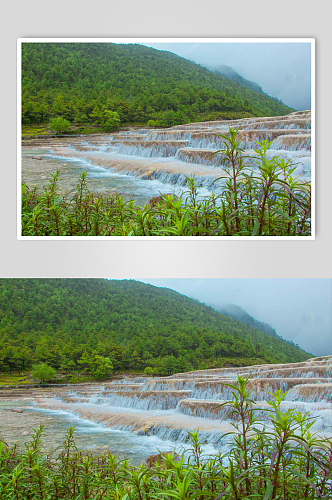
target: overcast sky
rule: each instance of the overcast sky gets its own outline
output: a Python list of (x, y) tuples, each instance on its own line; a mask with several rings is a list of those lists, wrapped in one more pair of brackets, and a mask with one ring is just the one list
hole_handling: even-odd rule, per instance
[(140, 279), (139, 280), (156, 286), (170, 288), (207, 304), (221, 305), (230, 303), (238, 305), (256, 319), (270, 324), (280, 336), (287, 340), (291, 340), (305, 350), (312, 353), (316, 356), (332, 354), (331, 311), (331, 279), (325, 279)]
[(260, 85), (264, 92), (279, 99), (289, 106), (299, 110), (311, 109), (311, 44), (298, 42), (270, 43), (261, 42), (245, 43), (210, 43), (148, 43), (138, 42), (144, 45), (162, 50), (167, 50), (204, 66), (213, 66), (226, 65), (231, 67), (243, 77)]

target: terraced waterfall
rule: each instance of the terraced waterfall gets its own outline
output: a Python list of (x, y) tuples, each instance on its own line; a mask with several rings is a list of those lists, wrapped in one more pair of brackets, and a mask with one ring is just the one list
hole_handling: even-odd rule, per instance
[[(70, 386), (4, 390), (0, 391), (0, 410), (12, 400), (25, 411), (41, 412), (49, 418), (56, 416), (61, 419), (70, 419), (79, 429), (88, 423), (93, 424), (99, 429), (98, 433), (109, 432), (104, 441), (104, 446), (110, 443), (110, 436), (113, 431), (111, 443), (113, 452), (119, 450), (117, 443), (126, 435), (136, 439), (134, 446), (131, 441), (127, 446), (131, 447), (146, 444), (147, 448), (139, 455), (141, 459), (145, 458), (157, 448), (166, 451), (173, 447), (185, 446), (188, 439), (188, 430), (198, 429), (201, 438), (211, 451), (219, 437), (232, 429), (230, 418), (225, 407), (219, 405), (223, 402), (233, 398), (227, 383), (236, 383), (238, 373), (244, 376), (251, 375), (248, 384), (253, 391), (252, 397), (260, 410), (259, 415), (269, 425), (267, 414), (264, 410), (268, 407), (267, 401), (272, 399), (270, 392), (280, 389), (288, 392), (282, 405), (282, 409), (295, 408), (299, 411), (317, 419), (313, 429), (326, 436), (332, 436), (332, 355), (311, 359), (305, 362), (281, 365), (260, 365), (238, 368), (221, 368), (175, 374), (169, 377), (139, 378), (125, 378), (101, 384), (86, 384)], [(91, 440), (97, 439), (92, 435)]]
[[(238, 133), (242, 140), (242, 146), (249, 157), (248, 162), (255, 169), (255, 153), (253, 149), (257, 146), (256, 142), (265, 139), (272, 142), (269, 151), (270, 156), (278, 155), (287, 160), (291, 158), (296, 168), (294, 174), (306, 180), (311, 179), (311, 111), (299, 111), (286, 116), (255, 118), (246, 118), (232, 121), (226, 120), (179, 125), (166, 129), (155, 130), (147, 129), (133, 130), (100, 136), (57, 138), (45, 140), (27, 140), (22, 142), (24, 149), (28, 148), (30, 157), (32, 152), (29, 148), (41, 148), (41, 159), (66, 160), (65, 167), (60, 162), (58, 167), (66, 173), (72, 168), (74, 159), (81, 162), (82, 169), (88, 170), (91, 177), (100, 175), (106, 187), (105, 169), (113, 178), (114, 184), (113, 188), (120, 194), (127, 194), (135, 198), (137, 191), (149, 185), (144, 201), (161, 192), (169, 192), (170, 186), (176, 186), (177, 192), (184, 191), (186, 183), (186, 176), (195, 174), (198, 185), (205, 189), (201, 194), (205, 194), (213, 189), (218, 191), (218, 183), (212, 184), (221, 174), (220, 168), (215, 168), (219, 156), (211, 154), (224, 147), (224, 140), (218, 135), (227, 133), (229, 126), (236, 128), (241, 127)], [(121, 184), (117, 183), (118, 177), (146, 181), (138, 187), (135, 183), (125, 193), (121, 192)], [(23, 179), (29, 184), (28, 166), (23, 162)], [(41, 163), (37, 161), (33, 165), (40, 169)], [(152, 181), (158, 181), (158, 185), (153, 189)], [(45, 156), (42, 150), (46, 149), (51, 152)], [(38, 176), (34, 179), (39, 182)]]

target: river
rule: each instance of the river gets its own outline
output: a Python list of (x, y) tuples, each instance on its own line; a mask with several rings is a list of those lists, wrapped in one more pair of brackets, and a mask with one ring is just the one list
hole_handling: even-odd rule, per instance
[[(75, 426), (77, 434), (77, 443), (80, 448), (98, 451), (108, 450), (130, 459), (136, 464), (146, 460), (151, 454), (173, 450), (180, 452), (188, 449), (188, 432), (198, 428), (205, 454), (209, 455), (220, 449), (226, 450), (229, 445), (226, 439), (217, 440), (232, 429), (233, 420), (226, 412), (221, 403), (232, 400), (231, 390), (227, 384), (235, 383), (237, 375), (250, 376), (247, 387), (252, 388), (257, 414), (266, 426), (271, 425), (266, 410), (272, 397), (270, 393), (278, 389), (288, 392), (282, 405), (282, 412), (292, 408), (316, 420), (312, 430), (326, 437), (332, 437), (332, 355), (319, 358), (314, 358), (305, 362), (282, 365), (261, 365), (238, 368), (224, 368), (176, 374), (169, 377), (141, 378), (125, 378), (103, 383), (29, 388), (1, 389), (0, 394), (0, 432), (5, 440), (12, 443), (17, 440), (21, 443), (31, 435), (31, 428), (45, 424), (45, 444), (48, 449), (54, 449), (62, 444), (66, 429), (71, 425)], [(23, 413), (11, 412), (12, 409), (21, 409)]]
[(36, 185), (39, 189), (46, 184), (51, 173), (61, 170), (60, 187), (62, 192), (69, 192), (76, 187), (79, 176), (83, 171), (87, 171), (90, 189), (108, 194), (118, 194), (135, 200), (136, 204), (144, 204), (154, 196), (174, 192), (178, 195), (187, 191), (186, 177), (196, 175), (199, 196), (203, 198), (212, 193), (220, 193), (223, 181), (216, 181), (223, 173), (217, 165), (221, 156), (213, 153), (224, 147), (225, 142), (221, 135), (227, 133), (229, 125), (235, 128), (241, 127), (238, 133), (243, 148), (247, 156), (246, 161), (250, 169), (257, 171), (255, 150), (258, 141), (265, 139), (271, 142), (268, 152), (269, 157), (277, 156), (292, 161), (295, 169), (294, 174), (304, 181), (311, 180), (311, 115), (308, 110), (281, 117), (252, 118), (229, 121), (224, 120), (212, 122), (194, 123), (159, 130), (143, 129), (133, 129), (121, 132), (91, 136), (22, 140), (22, 179), (30, 188)]

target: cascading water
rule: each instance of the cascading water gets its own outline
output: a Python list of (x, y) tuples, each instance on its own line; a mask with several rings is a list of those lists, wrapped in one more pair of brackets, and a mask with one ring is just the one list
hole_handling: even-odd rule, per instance
[[(55, 139), (49, 140), (48, 149), (52, 151), (48, 156), (41, 152), (43, 161), (33, 165), (33, 172), (29, 172), (29, 165), (25, 158), (22, 164), (23, 180), (29, 185), (44, 185), (46, 176), (41, 176), (40, 165), (45, 170), (53, 173), (57, 168), (65, 177), (64, 186), (74, 187), (72, 177), (76, 174), (75, 183), (80, 172), (87, 170), (92, 190), (115, 192), (128, 198), (133, 197), (139, 205), (148, 202), (152, 197), (172, 191), (172, 186), (177, 186), (177, 194), (185, 193), (188, 176), (195, 175), (199, 186), (204, 187), (198, 194), (203, 197), (214, 191), (219, 193), (222, 183), (213, 183), (222, 173), (216, 166), (220, 158), (218, 154), (212, 154), (224, 147), (224, 139), (219, 135), (228, 134), (228, 127), (240, 128), (238, 135), (242, 139), (241, 146), (249, 157), (246, 161), (250, 169), (257, 169), (254, 150), (257, 146), (257, 142), (266, 139), (272, 143), (268, 152), (269, 157), (278, 156), (291, 161), (296, 168), (294, 174), (305, 180), (311, 180), (311, 155), (310, 112), (297, 112), (286, 116), (277, 117), (250, 118), (235, 120), (220, 120), (212, 122), (194, 123), (156, 130), (146, 129), (132, 130), (101, 136), (89, 136), (88, 140), (79, 138)], [(47, 169), (48, 164), (54, 168)], [(26, 157), (34, 151), (30, 150)], [(39, 145), (35, 140), (33, 144)]]
[(158, 443), (161, 450), (171, 449), (171, 442), (175, 446), (185, 446), (188, 441), (188, 430), (199, 429), (200, 438), (213, 450), (218, 439), (232, 429), (232, 424), (237, 417), (229, 414), (229, 408), (222, 403), (233, 400), (232, 385), (237, 384), (237, 374), (248, 378), (248, 389), (253, 391), (250, 397), (255, 401), (256, 414), (266, 426), (270, 426), (269, 404), (276, 390), (288, 391), (281, 405), (281, 411), (285, 412), (291, 408), (316, 420), (313, 429), (323, 436), (332, 436), (332, 355), (299, 363), (279, 365), (260, 365), (237, 368), (223, 368), (176, 374), (168, 377), (149, 377), (125, 378), (99, 384), (84, 384), (73, 387), (64, 386), (41, 388), (15, 389), (15, 396), (9, 391), (1, 390), (0, 395), (0, 413), (3, 400), (15, 399), (18, 405), (21, 399), (26, 407), (29, 401), (33, 401), (35, 406), (29, 407), (32, 412), (40, 412), (67, 423), (71, 419), (80, 433), (87, 432), (91, 438), (91, 429), (87, 429), (87, 423), (92, 425), (101, 440), (111, 439), (113, 450), (117, 450), (116, 439), (124, 440), (130, 446), (130, 436), (135, 436), (135, 442), (138, 447), (141, 438), (144, 451), (138, 457), (147, 457), (148, 450), (151, 455), (151, 443)]
[(147, 140), (145, 141), (130, 141), (117, 143), (115, 140), (114, 144), (116, 147), (116, 153), (125, 155), (142, 157), (147, 158), (159, 158), (174, 157), (179, 148), (186, 146), (188, 141), (184, 141), (180, 140), (174, 141), (167, 140), (159, 141), (153, 141)]

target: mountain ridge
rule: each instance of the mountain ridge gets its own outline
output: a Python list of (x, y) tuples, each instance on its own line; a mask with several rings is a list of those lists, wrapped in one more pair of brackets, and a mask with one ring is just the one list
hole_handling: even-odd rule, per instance
[(83, 359), (95, 356), (110, 357), (116, 369), (131, 369), (142, 370), (146, 367), (167, 366), (169, 372), (219, 366), (230, 360), (239, 364), (249, 362), (248, 364), (303, 361), (312, 355), (278, 338), (273, 338), (236, 320), (221, 314), (210, 307), (172, 290), (160, 288), (133, 280), (79, 279), (52, 278), (48, 279), (8, 279), (2, 278), (0, 284), (0, 369), (14, 365), (19, 369), (29, 366), (33, 362), (49, 362), (56, 368), (69, 365), (79, 367)]
[(234, 319), (236, 319), (262, 332), (273, 337), (283, 338), (278, 335), (273, 327), (267, 323), (258, 320), (250, 315), (241, 307), (235, 304), (225, 304), (218, 306), (211, 304), (211, 307), (215, 308), (218, 312)]
[(121, 125), (128, 123), (149, 123), (153, 126), (164, 127), (195, 121), (213, 120), (222, 117), (228, 119), (249, 116), (275, 116), (289, 114), (293, 109), (267, 95), (254, 92), (225, 78), (215, 74), (203, 67), (173, 53), (159, 50), (137, 44), (91, 43), (22, 43), (22, 116), (23, 124), (43, 123), (51, 118), (61, 116), (70, 122), (78, 124), (88, 123), (101, 124), (114, 112), (118, 115)]
[(262, 94), (269, 95), (263, 91), (262, 87), (255, 82), (248, 80), (243, 77), (231, 67), (226, 65), (220, 65), (215, 67), (207, 66), (208, 69), (216, 74), (217, 74), (233, 81), (253, 91)]

